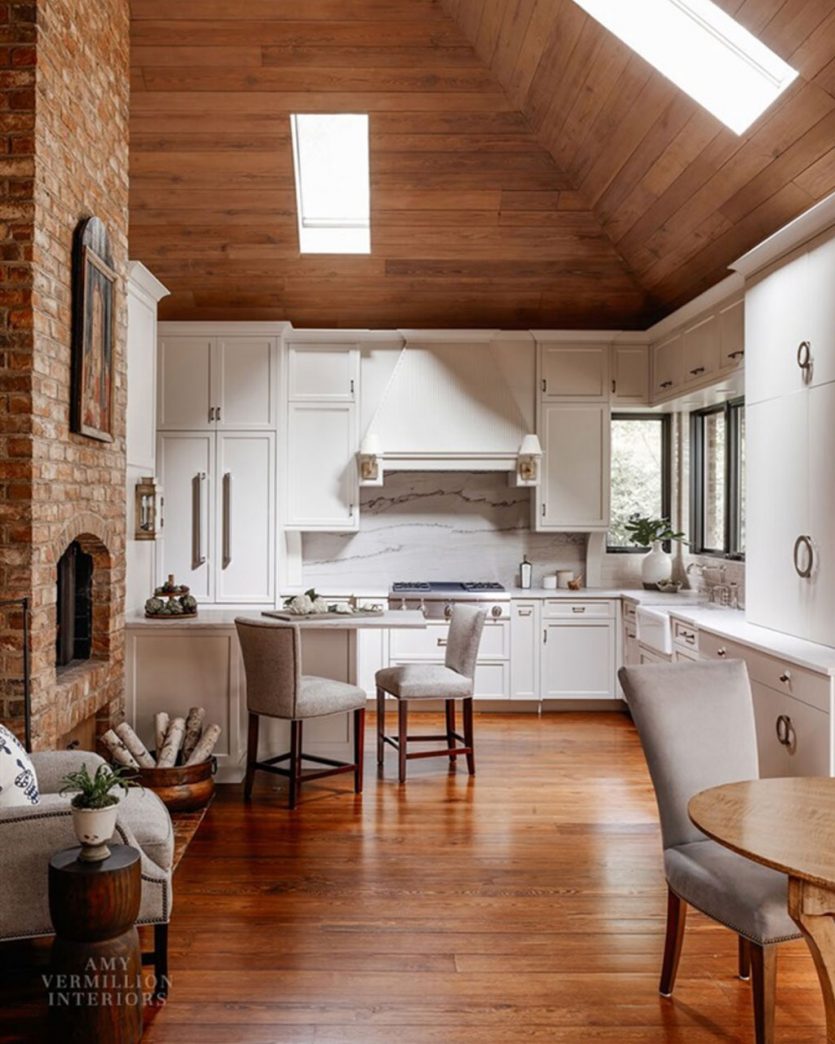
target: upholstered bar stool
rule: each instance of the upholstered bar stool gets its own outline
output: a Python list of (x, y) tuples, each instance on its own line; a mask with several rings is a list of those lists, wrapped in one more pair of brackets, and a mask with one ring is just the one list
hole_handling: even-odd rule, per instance
[[(289, 809), (295, 809), (302, 783), (342, 773), (354, 772), (354, 791), (361, 794), (363, 777), (363, 750), (366, 692), (353, 685), (325, 678), (301, 675), (301, 647), (300, 628), (296, 625), (239, 618), (235, 621), (242, 652), (246, 678), (249, 721), (244, 799), (250, 800), (256, 769), (289, 778)], [(303, 753), (302, 739), (303, 722), (308, 719), (350, 711), (354, 714), (354, 762), (344, 762)], [(257, 760), (260, 715), (283, 719), (291, 722), (291, 747), (290, 752), (261, 761)], [(303, 771), (303, 760), (326, 766), (323, 770)], [(279, 764), (286, 761), (290, 762), (286, 768)]]
[[(377, 689), (377, 764), (382, 769), (384, 758), (384, 747), (387, 742), (398, 751), (399, 780), (402, 784), (406, 778), (406, 761), (410, 759), (446, 755), (454, 767), (458, 755), (466, 755), (469, 774), (475, 775), (473, 719), (474, 674), (486, 611), (464, 604), (455, 604), (448, 635), (444, 665), (407, 664), (378, 671), (375, 677)], [(410, 700), (423, 700), (440, 699), (445, 700), (446, 732), (442, 735), (407, 735), (408, 704)], [(398, 732), (396, 738), (385, 735), (385, 697), (387, 693), (398, 700)], [(446, 741), (446, 748), (407, 752), (408, 742)], [(455, 699), (462, 699), (463, 736), (455, 731)], [(457, 742), (464, 746), (456, 747)]]

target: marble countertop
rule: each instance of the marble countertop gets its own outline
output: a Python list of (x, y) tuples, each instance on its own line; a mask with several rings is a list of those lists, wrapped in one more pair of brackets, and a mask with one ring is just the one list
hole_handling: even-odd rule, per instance
[[(141, 611), (126, 614), (126, 627), (144, 629), (183, 629), (232, 628), (237, 618), (269, 622), (271, 618), (263, 616), (260, 610), (242, 610), (211, 608), (201, 608), (196, 617), (149, 618)], [(421, 612), (406, 610), (388, 611), (378, 615), (356, 616), (347, 615), (324, 618), (312, 618), (299, 617), (287, 622), (297, 623), (304, 629), (349, 630), (380, 628), (426, 628), (427, 621)], [(271, 620), (278, 624), (286, 621)]]
[(676, 594), (668, 594), (661, 592), (627, 588), (583, 588), (578, 591), (563, 588), (549, 589), (538, 587), (527, 589), (512, 587), (509, 591), (513, 599), (557, 599), (580, 600), (592, 598), (624, 599), (637, 604), (664, 605), (690, 605), (704, 601), (704, 595), (692, 590), (683, 591)]

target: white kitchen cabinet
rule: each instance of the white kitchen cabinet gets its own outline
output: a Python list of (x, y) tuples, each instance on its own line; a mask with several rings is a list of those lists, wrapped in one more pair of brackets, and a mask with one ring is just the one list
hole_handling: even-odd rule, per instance
[(357, 462), (358, 440), (357, 410), (355, 403), (334, 401), (310, 402), (290, 402), (288, 409), (287, 436), (285, 526), (289, 529), (335, 531), (356, 531), (359, 526), (359, 480)]
[(808, 412), (808, 446), (806, 460), (809, 510), (808, 525), (797, 532), (810, 536), (813, 556), (811, 576), (807, 579), (798, 578), (803, 587), (807, 615), (804, 636), (815, 642), (835, 647), (835, 538), (833, 534), (833, 520), (835, 516), (835, 441), (835, 382), (824, 385), (812, 386), (807, 392), (798, 394), (806, 397)]
[(653, 400), (661, 399), (671, 396), (683, 385), (684, 356), (683, 337), (680, 332), (652, 346), (652, 362)]
[(582, 343), (575, 344), (542, 342), (539, 346), (540, 391), (544, 400), (563, 399), (594, 399), (609, 398), (609, 346), (604, 344)]
[(639, 665), (663, 664), (671, 662), (671, 657), (665, 655), (642, 645), (638, 646), (638, 661)]
[(615, 621), (611, 619), (588, 620), (580, 622), (565, 620), (543, 620), (542, 631), (541, 691), (544, 699), (607, 699), (615, 697)]
[(740, 298), (720, 308), (717, 314), (719, 329), (719, 368), (725, 372), (737, 369), (742, 366), (744, 358), (744, 299)]
[(309, 344), (295, 345), (291, 342), (288, 348), (288, 396), (291, 401), (308, 401), (355, 402), (358, 393), (359, 353), (354, 347), (331, 344), (321, 346)]
[(536, 492), (534, 510), (534, 528), (538, 530), (586, 531), (607, 529), (609, 522), (609, 472), (610, 412), (608, 403), (543, 403), (540, 408), (539, 432), (544, 452), (542, 481)]
[(835, 295), (832, 290), (835, 285), (835, 237), (812, 245), (809, 251), (807, 297), (805, 304), (809, 328), (805, 335), (810, 341), (813, 364), (809, 376), (809, 383), (812, 387), (835, 381), (835, 351), (833, 347), (833, 333), (835, 329)]
[(828, 714), (801, 701), (752, 679), (751, 686), (754, 703), (760, 773), (761, 777), (811, 776), (831, 776), (830, 753), (830, 720)]
[(159, 430), (261, 430), (274, 428), (276, 422), (277, 338), (266, 336), (196, 336), (164, 332), (159, 339), (158, 423)]
[(157, 308), (159, 300), (169, 292), (140, 262), (131, 262), (127, 287), (128, 326), (127, 333), (127, 367), (128, 383), (125, 450), (127, 467), (141, 469), (145, 475), (154, 475), (156, 468), (156, 406)]
[(611, 402), (621, 404), (644, 405), (649, 403), (649, 349), (647, 345), (613, 345), (611, 352)]
[(510, 664), (511, 682), (511, 698), (518, 699), (539, 700), (539, 670), (540, 652), (539, 641), (540, 627), (538, 602), (534, 600), (528, 601), (514, 600), (511, 604), (511, 622), (510, 626), (511, 642)]
[(158, 456), (158, 473), (164, 492), (161, 527), (157, 558), (158, 580), (172, 574), (178, 583), (187, 585), (198, 600), (213, 601), (215, 576), (210, 550), (214, 537), (213, 487), (214, 434), (204, 432), (166, 432), (159, 435)]
[(177, 582), (189, 585), (192, 594), (201, 601), (240, 604), (265, 604), (273, 601), (275, 565), (274, 490), (275, 459), (274, 436), (270, 433), (162, 432), (159, 437), (159, 472), (164, 491), (163, 525), (158, 565), (159, 580), (173, 574)]
[(709, 377), (719, 369), (719, 320), (715, 314), (711, 314), (686, 329), (682, 336), (682, 346), (684, 354), (684, 382), (699, 382)]
[(217, 542), (214, 557), (216, 573), (216, 601), (220, 603), (271, 603), (274, 597), (275, 562), (275, 436), (267, 432), (223, 432), (217, 434), (216, 455), (215, 507)]

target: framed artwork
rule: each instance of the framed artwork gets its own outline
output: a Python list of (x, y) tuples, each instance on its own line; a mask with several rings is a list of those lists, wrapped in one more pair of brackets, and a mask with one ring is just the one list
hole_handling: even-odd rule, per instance
[(72, 431), (100, 441), (113, 441), (114, 298), (116, 281), (106, 228), (98, 218), (90, 217), (80, 223), (75, 234), (73, 257), (73, 325), (71, 425)]

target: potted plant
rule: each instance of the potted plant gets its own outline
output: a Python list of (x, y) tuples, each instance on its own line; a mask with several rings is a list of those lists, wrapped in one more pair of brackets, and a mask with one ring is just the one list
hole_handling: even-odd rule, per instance
[(78, 858), (83, 861), (94, 862), (102, 861), (111, 855), (107, 844), (115, 831), (119, 797), (114, 791), (121, 790), (126, 792), (132, 784), (132, 776), (129, 770), (123, 767), (112, 768), (106, 764), (100, 764), (94, 775), (90, 775), (85, 762), (79, 770), (68, 774), (63, 778), (60, 793), (76, 792), (71, 801), (73, 825), (78, 840), (82, 846)]
[(668, 519), (646, 517), (635, 514), (630, 517), (624, 528), (629, 534), (634, 545), (650, 549), (649, 553), (643, 558), (641, 568), (643, 586), (647, 589), (655, 589), (658, 583), (671, 579), (672, 563), (671, 557), (662, 547), (663, 542), (669, 540), (684, 540), (684, 534), (672, 530)]

